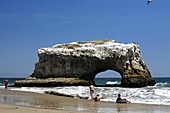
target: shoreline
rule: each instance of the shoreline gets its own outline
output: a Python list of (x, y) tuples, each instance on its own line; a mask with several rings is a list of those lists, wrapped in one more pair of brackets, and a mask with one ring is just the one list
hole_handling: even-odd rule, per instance
[[(57, 110), (57, 113), (95, 113), (88, 110), (80, 110), (76, 109), (77, 107), (77, 103), (82, 100), (71, 98), (66, 97), (56, 96), (45, 94), (29, 92), (21, 91), (17, 91), (0, 89), (0, 111), (4, 111), (3, 113), (11, 113), (11, 112), (16, 113), (27, 113), (27, 110), (29, 111), (28, 113), (29, 113), (32, 111), (36, 111), (36, 113), (48, 113), (46, 112), (55, 113), (56, 113)], [(68, 106), (68, 108), (67, 108), (63, 106)], [(13, 112), (14, 108), (16, 112)], [(74, 105), (71, 105), (72, 104)], [(72, 107), (69, 107), (70, 106)], [(10, 109), (7, 109), (8, 108)], [(21, 111), (23, 112), (20, 112)]]
[(124, 113), (128, 112), (135, 113), (141, 112), (139, 113), (147, 113), (145, 112), (153, 113), (157, 112), (161, 113), (165, 113), (170, 111), (170, 107), (167, 105), (163, 105), (143, 104), (137, 104), (133, 103), (127, 104), (119, 104), (111, 102), (93, 102), (89, 100), (83, 99), (72, 98), (59, 96), (45, 94), (41, 94), (37, 93), (20, 91), (6, 90), (0, 89), (0, 111), (3, 111), (3, 113), (12, 113), (10, 112), (17, 113), (23, 113), (21, 112), (27, 113), (27, 111), (36, 111), (36, 113), (45, 113), (50, 111), (50, 113), (56, 112), (61, 113), (95, 113), (93, 112), (102, 113), (108, 113), (119, 112)]

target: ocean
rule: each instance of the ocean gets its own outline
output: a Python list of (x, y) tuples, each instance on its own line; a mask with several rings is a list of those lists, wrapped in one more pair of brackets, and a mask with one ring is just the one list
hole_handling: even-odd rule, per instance
[[(140, 88), (132, 88), (112, 87), (95, 87), (95, 95), (99, 94), (99, 95), (104, 98), (100, 100), (102, 101), (113, 102), (115, 103), (117, 96), (120, 93), (122, 96), (122, 98), (125, 98), (131, 101), (131, 103), (149, 104), (166, 105), (170, 105), (170, 79), (169, 77), (165, 78), (161, 77), (159, 78), (154, 78), (155, 82), (156, 80), (156, 84), (155, 86), (151, 86)], [(70, 87), (23, 87), (19, 88), (13, 87), (9, 87), (10, 90), (26, 91), (38, 93), (44, 93), (44, 91), (55, 91), (61, 93), (67, 94), (75, 96), (75, 98), (78, 96), (85, 97), (89, 97), (90, 100), (89, 86), (72, 86)], [(120, 78), (97, 78), (96, 77), (95, 82), (97, 85), (114, 84), (120, 84)], [(9, 85), (13, 85), (16, 80), (21, 80), (26, 78), (7, 78), (9, 82)], [(0, 78), (0, 88), (4, 88), (4, 82), (5, 78)]]

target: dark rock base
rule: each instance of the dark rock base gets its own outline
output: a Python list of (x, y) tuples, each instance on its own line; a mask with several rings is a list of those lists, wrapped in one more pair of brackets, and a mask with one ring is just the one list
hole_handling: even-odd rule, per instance
[(65, 86), (89, 86), (89, 83), (90, 81), (78, 79), (79, 78), (49, 78), (47, 79), (41, 79), (27, 80), (23, 80), (15, 81), (14, 87), (50, 87)]

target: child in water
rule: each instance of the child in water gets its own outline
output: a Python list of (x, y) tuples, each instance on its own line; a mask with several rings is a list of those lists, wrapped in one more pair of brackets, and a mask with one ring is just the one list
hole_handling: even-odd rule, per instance
[(94, 99), (95, 103), (96, 102), (100, 101), (100, 97), (98, 93)]

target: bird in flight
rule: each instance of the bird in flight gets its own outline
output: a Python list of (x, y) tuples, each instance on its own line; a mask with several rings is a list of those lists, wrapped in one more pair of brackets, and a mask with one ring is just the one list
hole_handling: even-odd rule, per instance
[(147, 0), (147, 4), (153, 3), (152, 2), (152, 0)]

